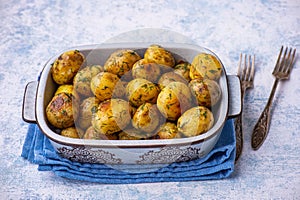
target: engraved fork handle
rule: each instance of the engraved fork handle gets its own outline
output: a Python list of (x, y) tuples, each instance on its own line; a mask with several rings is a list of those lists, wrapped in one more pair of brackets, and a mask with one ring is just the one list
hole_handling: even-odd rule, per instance
[(280, 79), (276, 78), (271, 91), (268, 101), (264, 109), (259, 118), (257, 123), (254, 128), (252, 135), (251, 141), (251, 145), (254, 150), (258, 150), (265, 140), (267, 136), (269, 128), (271, 115), (270, 112), (274, 96), (279, 80)]
[[(234, 125), (235, 125), (236, 143), (236, 152), (235, 163), (238, 160), (242, 152), (243, 146), (243, 138), (242, 121), (242, 114), (244, 112), (241, 112), (241, 113), (236, 119)], [(244, 97), (246, 89), (247, 88), (243, 85), (242, 84), (241, 93), (242, 108), (243, 110), (243, 105)]]
[(236, 118), (235, 123), (236, 140), (236, 152), (235, 163), (238, 160), (242, 152), (243, 146), (243, 139), (242, 122), (242, 114), (241, 114)]

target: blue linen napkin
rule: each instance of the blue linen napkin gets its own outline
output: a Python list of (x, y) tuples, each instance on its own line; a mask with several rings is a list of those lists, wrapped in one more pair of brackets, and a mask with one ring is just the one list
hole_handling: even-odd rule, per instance
[(219, 139), (213, 150), (207, 155), (205, 157), (190, 161), (174, 163), (158, 168), (153, 165), (126, 165), (118, 166), (122, 169), (130, 169), (149, 168), (154, 167), (154, 171), (149, 170), (144, 172), (126, 172), (126, 170), (118, 170), (117, 167), (113, 167), (103, 164), (94, 164), (74, 162), (60, 156), (56, 152), (47, 137), (41, 132), (36, 124), (30, 124), (28, 130), (26, 138), (23, 147), (21, 156), (33, 163), (38, 165), (38, 171), (52, 171), (57, 175), (65, 178), (85, 181), (109, 184), (126, 184), (135, 183), (158, 182), (169, 182), (190, 181), (207, 180), (227, 178), (234, 171), (235, 149), (235, 136), (233, 124), (233, 120), (231, 119), (226, 121), (226, 122)]

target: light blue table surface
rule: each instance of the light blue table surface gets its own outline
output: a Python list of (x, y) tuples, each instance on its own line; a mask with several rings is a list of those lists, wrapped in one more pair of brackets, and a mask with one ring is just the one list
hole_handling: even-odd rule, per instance
[[(285, 45), (296, 48), (300, 53), (300, 0), (241, 0), (223, 1), (213, 0), (191, 1), (186, 0), (116, 1), (107, 0), (91, 1), (74, 1), (0, 0), (0, 126), (0, 199), (197, 199), (300, 199), (300, 89), (300, 62), (297, 58), (290, 79), (280, 83), (275, 96), (270, 131), (267, 139), (259, 151), (252, 151), (250, 143), (252, 130), (268, 98), (274, 78), (271, 73), (276, 61), (281, 45)], [(245, 97), (244, 114), (244, 146), (243, 153), (231, 177), (226, 179), (210, 181), (117, 185), (104, 185), (70, 180), (58, 177), (50, 172), (39, 172), (37, 167), (20, 157), (21, 151), (28, 125), (23, 121), (21, 116), (24, 88), (27, 83), (36, 79), (44, 64), (50, 57), (67, 48), (80, 45), (101, 43), (108, 40), (116, 41), (122, 33), (146, 28), (164, 29), (184, 36), (196, 44), (213, 50), (222, 60), (228, 74), (236, 74), (239, 53), (256, 54), (256, 71), (254, 89), (248, 91)], [(148, 36), (155, 41), (176, 42), (178, 38), (173, 38), (163, 34)], [(143, 35), (134, 33), (121, 36), (124, 40), (144, 41)]]

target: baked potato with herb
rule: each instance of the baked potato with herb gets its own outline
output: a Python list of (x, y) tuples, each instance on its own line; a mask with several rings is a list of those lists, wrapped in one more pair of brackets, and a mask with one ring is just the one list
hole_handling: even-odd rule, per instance
[(157, 45), (153, 44), (155, 45), (150, 45), (146, 50), (144, 54), (144, 59), (149, 63), (156, 63), (164, 66), (173, 67), (175, 66), (175, 60), (172, 54), (164, 48), (161, 46)]
[(150, 133), (152, 132), (160, 125), (161, 117), (160, 113), (157, 108), (155, 104), (147, 103), (148, 102), (144, 103), (140, 106), (137, 109), (133, 117), (132, 122), (133, 127), (144, 132)]
[(186, 84), (179, 82), (172, 82), (167, 85), (159, 94), (157, 100), (157, 106), (162, 115), (167, 119), (172, 121), (176, 121), (181, 115), (183, 113), (192, 106), (192, 95), (189, 88)]
[(102, 67), (99, 65), (91, 65), (93, 66), (88, 66), (78, 71), (78, 72), (75, 76), (73, 81), (74, 89), (80, 94), (86, 97), (92, 96), (93, 94), (91, 90), (91, 79), (99, 73), (104, 71), (103, 67)]
[(172, 122), (165, 122), (165, 123), (161, 125), (157, 133), (157, 135), (156, 139), (168, 139), (179, 138), (181, 137), (176, 124)]
[(136, 52), (134, 50), (126, 49), (121, 49), (123, 50), (118, 50), (112, 53), (108, 59), (106, 61), (104, 65), (104, 71), (112, 73), (120, 77), (124, 76), (123, 75), (131, 70), (134, 63), (141, 59), (140, 55)]
[(158, 82), (159, 87), (161, 90), (170, 83), (175, 82), (180, 82), (186, 84), (188, 84), (188, 81), (180, 75), (176, 73), (173, 71), (165, 73), (160, 77), (160, 78)]
[(77, 117), (77, 113), (73, 111), (72, 95), (65, 93), (60, 93), (56, 95), (55, 95), (47, 106), (46, 109), (46, 115), (48, 120), (54, 127), (62, 129), (67, 128), (74, 125), (74, 121)]
[(192, 92), (192, 94), (196, 97), (198, 104), (199, 105), (204, 106), (210, 108), (216, 104), (220, 99), (221, 95), (221, 89), (219, 85), (216, 81), (208, 79), (201, 79), (197, 78), (199, 79), (194, 79), (190, 81), (189, 86)]
[(197, 106), (188, 110), (181, 115), (177, 122), (177, 125), (178, 129), (184, 136), (189, 137), (196, 136), (206, 132), (213, 126), (214, 122), (214, 117), (212, 112), (207, 108), (203, 106)]
[(153, 83), (145, 79), (137, 78), (138, 79), (134, 79), (129, 82), (126, 87), (126, 94), (127, 98), (129, 101), (133, 106), (138, 107), (144, 103), (147, 102), (152, 103), (156, 103), (157, 97), (160, 91), (158, 87)]
[(150, 81), (156, 83), (161, 74), (161, 72), (160, 65), (155, 63), (148, 63), (145, 59), (141, 59), (134, 64), (132, 68), (132, 76), (134, 79), (137, 78), (142, 78)]
[(94, 116), (93, 114), (92, 121), (92, 125), (97, 132), (102, 134), (109, 135), (120, 131), (126, 127), (131, 122), (130, 107), (129, 103), (126, 101), (122, 99), (111, 99), (100, 103), (98, 107), (97, 111)]
[(74, 77), (84, 63), (85, 59), (84, 55), (79, 51), (77, 50), (72, 50), (65, 52), (58, 57), (52, 65), (51, 70), (51, 74), (53, 79), (56, 83), (60, 85), (64, 84), (68, 84), (72, 83)]
[(99, 73), (91, 79), (91, 90), (96, 97), (101, 101), (104, 101), (112, 98), (114, 93), (116, 92), (125, 92), (121, 90), (119, 91), (117, 86), (118, 82), (120, 82), (120, 80), (117, 75), (107, 72), (101, 72)]
[(190, 78), (192, 79), (199, 78), (203, 78), (208, 79), (217, 80), (220, 78), (222, 71), (222, 66), (219, 60), (214, 56), (210, 54), (205, 53), (201, 53), (194, 57), (190, 67)]

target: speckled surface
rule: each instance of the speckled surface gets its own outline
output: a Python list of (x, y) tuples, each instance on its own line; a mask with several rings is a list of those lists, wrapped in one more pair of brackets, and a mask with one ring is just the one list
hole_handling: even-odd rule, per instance
[[(273, 114), (268, 139), (258, 151), (252, 151), (250, 144), (251, 132), (267, 100), (274, 79), (271, 74), (281, 45), (296, 47), (300, 51), (300, 0), (248, 0), (219, 1), (215, 0), (189, 1), (133, 1), (61, 1), (7, 0), (0, 2), (0, 109), (0, 161), (0, 199), (196, 199), (300, 199), (300, 139), (299, 134), (300, 104), (299, 76), (300, 72), (299, 57), (296, 61), (290, 79), (279, 84), (274, 101)], [(165, 29), (179, 33), (189, 38), (196, 44), (210, 48), (222, 59), (228, 74), (236, 74), (239, 52), (256, 54), (256, 74), (254, 88), (245, 95), (244, 116), (244, 151), (231, 177), (225, 180), (209, 181), (119, 185), (104, 185), (70, 180), (58, 177), (50, 172), (39, 172), (36, 166), (23, 159), (20, 155), (28, 124), (22, 121), (21, 115), (23, 94), (26, 83), (36, 79), (45, 62), (54, 54), (72, 46), (101, 43), (124, 32), (145, 28)], [(169, 41), (171, 37), (151, 36), (159, 41)], [(141, 35), (135, 40), (143, 40)]]

